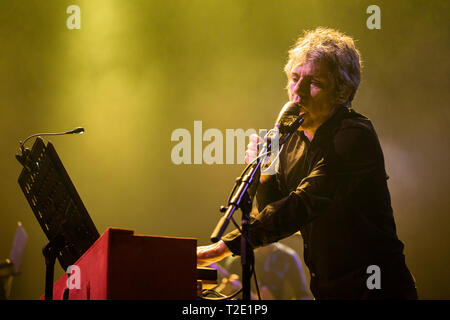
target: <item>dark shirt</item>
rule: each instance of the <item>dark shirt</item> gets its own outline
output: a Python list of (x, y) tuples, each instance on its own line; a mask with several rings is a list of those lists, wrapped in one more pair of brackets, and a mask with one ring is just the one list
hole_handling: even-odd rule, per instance
[[(318, 128), (313, 139), (310, 143), (302, 131), (298, 131), (290, 137), (280, 155), (278, 173), (265, 183), (259, 184), (256, 195), (258, 213), (252, 216), (251, 231), (251, 243), (256, 247), (263, 246), (287, 237), (300, 229), (304, 242), (304, 258), (311, 274), (311, 290), (315, 297), (321, 299), (360, 298), (373, 293), (368, 290), (366, 281), (370, 275), (366, 271), (368, 266), (375, 265), (380, 266), (383, 292), (390, 292), (414, 288), (414, 282), (404, 262), (403, 244), (397, 237), (387, 182), (383, 154), (375, 131), (369, 119), (344, 106)], [(233, 253), (240, 254), (240, 240), (239, 231), (235, 230), (222, 238)]]

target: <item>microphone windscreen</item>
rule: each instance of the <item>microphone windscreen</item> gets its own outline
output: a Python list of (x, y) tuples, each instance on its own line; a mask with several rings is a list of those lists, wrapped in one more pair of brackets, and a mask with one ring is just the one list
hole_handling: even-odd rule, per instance
[(289, 101), (282, 108), (280, 112), (276, 121), (276, 125), (281, 126), (279, 125), (283, 125), (283, 123), (287, 121), (291, 121), (292, 119), (293, 118), (298, 116), (300, 112), (300, 106), (294, 103)]

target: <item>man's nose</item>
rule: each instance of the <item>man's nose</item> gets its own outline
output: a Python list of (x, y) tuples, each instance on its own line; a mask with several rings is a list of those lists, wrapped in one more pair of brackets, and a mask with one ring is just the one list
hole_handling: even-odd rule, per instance
[(306, 81), (302, 78), (300, 78), (295, 84), (293, 90), (295, 94), (301, 97), (303, 97), (307, 95), (307, 85)]
[(305, 93), (306, 89), (306, 81), (302, 78), (300, 78), (295, 85), (294, 90), (297, 93)]

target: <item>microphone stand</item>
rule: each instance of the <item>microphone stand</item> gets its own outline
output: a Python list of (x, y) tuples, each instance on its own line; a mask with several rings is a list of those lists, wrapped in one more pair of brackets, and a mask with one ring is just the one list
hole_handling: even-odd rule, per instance
[(254, 179), (254, 177), (260, 167), (263, 160), (261, 157), (257, 162), (257, 163), (250, 166), (248, 173), (242, 176), (237, 179), (237, 189), (229, 202), (228, 207), (222, 207), (221, 211), (226, 213), (219, 221), (211, 236), (211, 242), (218, 242), (222, 237), (235, 211), (240, 208), (242, 212), (241, 227), (241, 253), (242, 275), (243, 300), (250, 300), (250, 294), (251, 266), (253, 258), (253, 248), (249, 242), (250, 236), (250, 214), (252, 206), (252, 202), (248, 192), (247, 191)]
[[(250, 242), (250, 214), (252, 207), (252, 201), (248, 191), (255, 179), (253, 179), (260, 169), (263, 160), (266, 152), (269, 156), (272, 143), (268, 138), (267, 144), (261, 151), (262, 156), (260, 156), (256, 159), (256, 163), (251, 163), (244, 171), (239, 178), (236, 179), (235, 191), (230, 200), (227, 207), (221, 207), (220, 211), (225, 213), (219, 221), (211, 236), (211, 241), (215, 243), (221, 239), (235, 211), (240, 208), (242, 212), (241, 229), (241, 252), (242, 280), (243, 300), (251, 300), (251, 277), (252, 273), (251, 266), (253, 262), (253, 248)], [(290, 135), (299, 128), (304, 119), (303, 117), (299, 116), (288, 127), (283, 127), (281, 131), (284, 135), (279, 145), (281, 147)]]

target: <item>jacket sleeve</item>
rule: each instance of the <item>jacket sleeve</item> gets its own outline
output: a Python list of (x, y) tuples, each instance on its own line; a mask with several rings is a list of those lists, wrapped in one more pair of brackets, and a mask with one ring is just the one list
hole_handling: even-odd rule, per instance
[[(250, 241), (255, 248), (275, 242), (292, 234), (319, 216), (338, 201), (348, 201), (353, 191), (358, 188), (358, 185), (376, 170), (380, 162), (378, 141), (372, 132), (364, 128), (356, 127), (350, 127), (339, 131), (335, 135), (332, 142), (332, 147), (327, 153), (315, 160), (313, 167), (308, 176), (301, 180), (297, 188), (284, 197), (268, 204), (253, 218), (250, 229)], [(240, 253), (240, 238), (239, 231), (235, 230), (223, 237), (224, 242), (235, 255)]]

